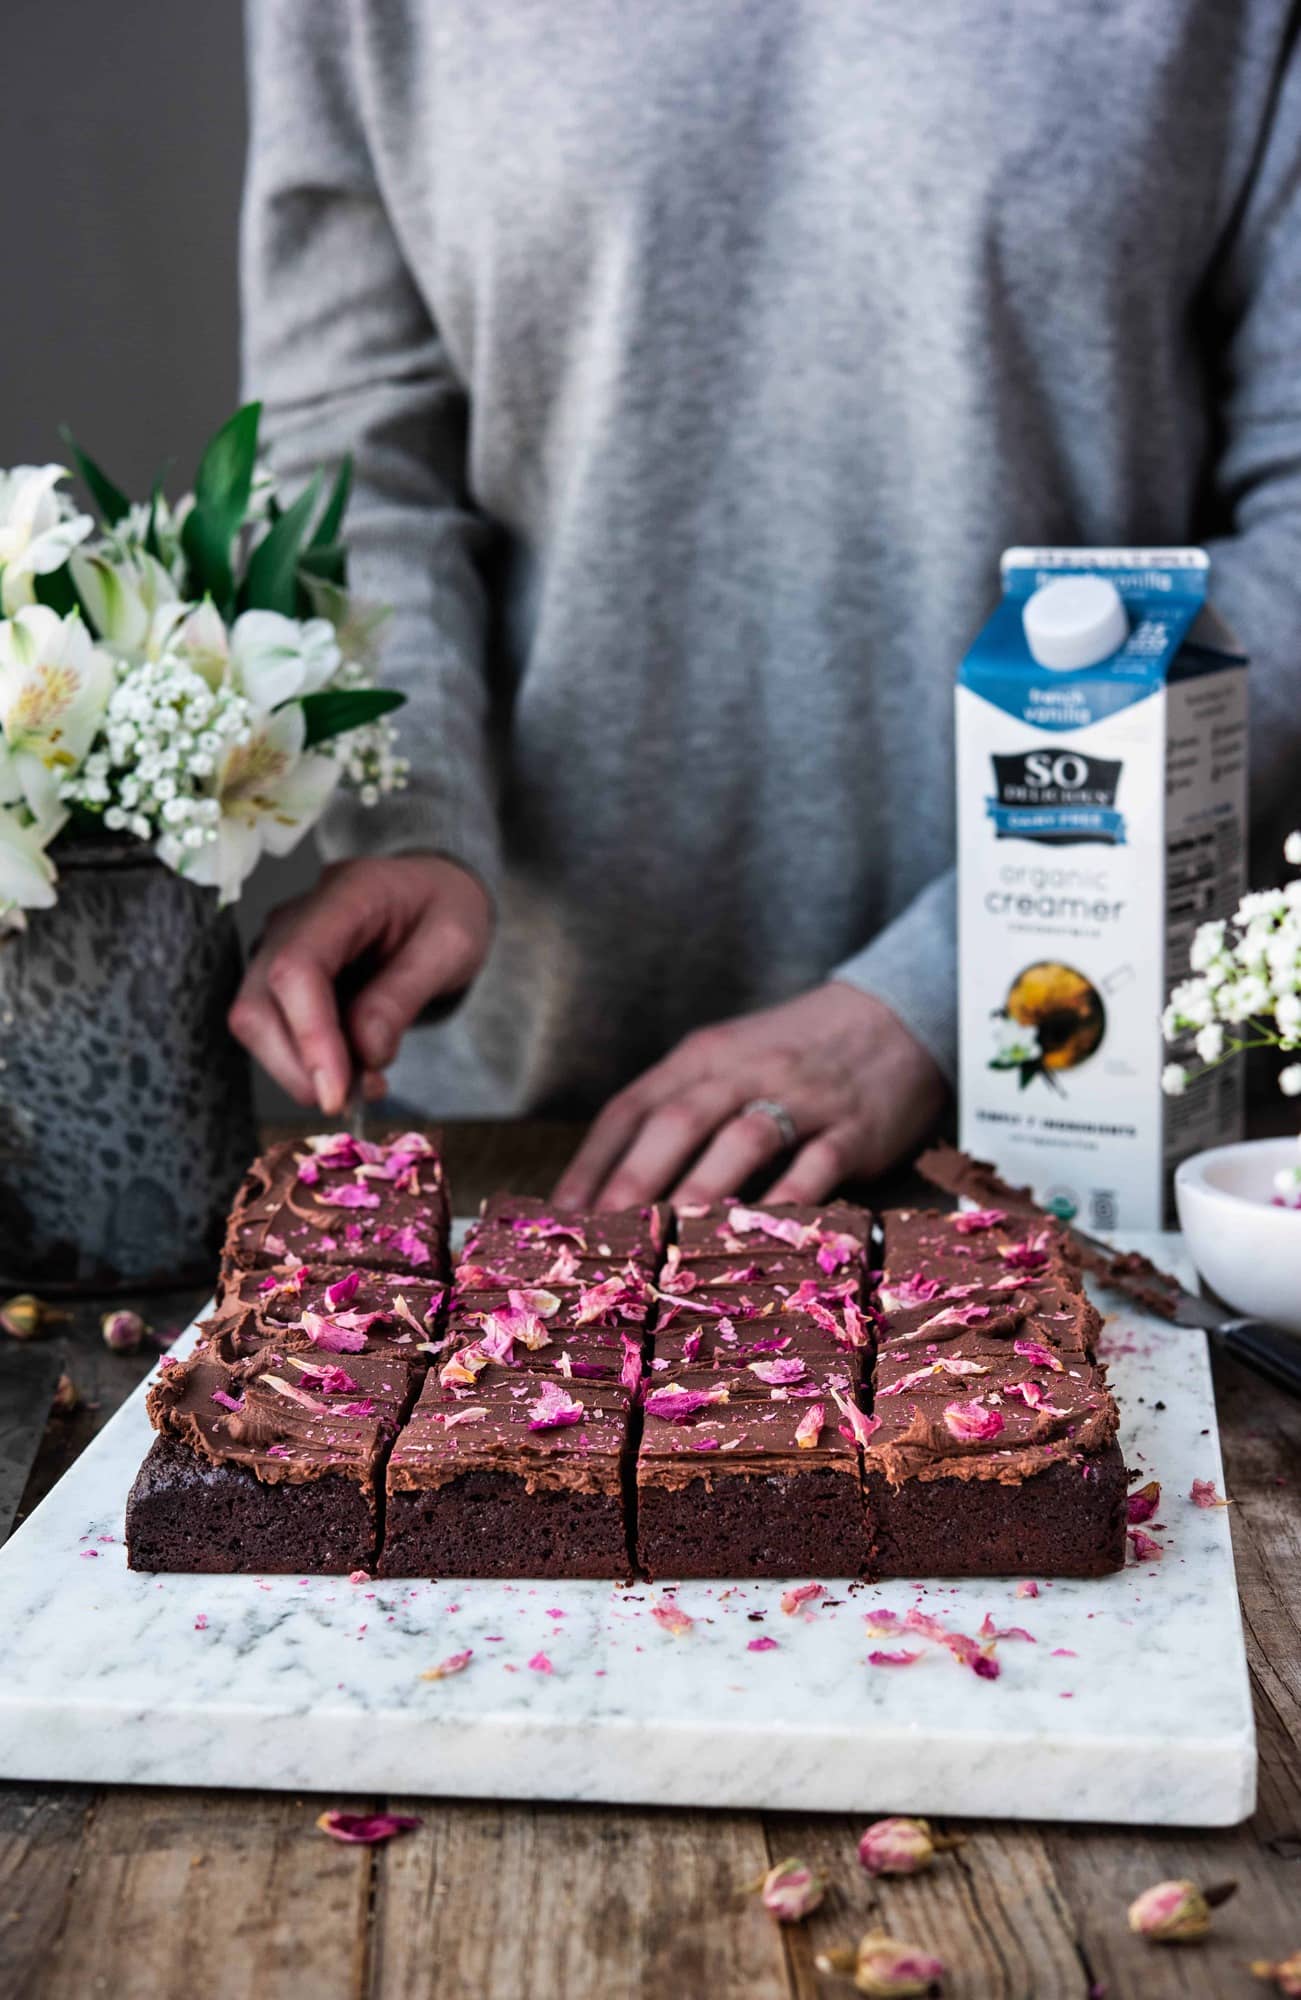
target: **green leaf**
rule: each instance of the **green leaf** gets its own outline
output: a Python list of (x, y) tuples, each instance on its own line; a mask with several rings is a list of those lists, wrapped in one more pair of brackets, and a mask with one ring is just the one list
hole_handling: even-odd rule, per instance
[(334, 584), (342, 589), (346, 582), (346, 553), (342, 543), (336, 542), (327, 544), (310, 544), (299, 557), (298, 567), (300, 574)]
[(339, 543), (340, 532), (350, 493), (353, 471), (352, 454), (346, 454), (341, 463), (328, 501), (309, 543), (309, 548), (314, 550)]
[(320, 478), (319, 473), (268, 531), (251, 555), (239, 596), (240, 608), (275, 611), (293, 617), (297, 608), (296, 580), (300, 546), (319, 498)]
[(58, 616), (63, 617), (80, 608), (80, 599), (67, 564), (50, 573), (36, 575), (33, 579), (33, 589), (38, 602), (55, 611)]
[(218, 430), (205, 449), (196, 477), (195, 494), (197, 509), (211, 516), (215, 525), (226, 529), (228, 541), (245, 518), (256, 460), (261, 404), (256, 402), (245, 405)]
[(219, 612), (228, 618), (234, 607), (234, 580), (231, 562), (231, 545), (247, 511), (256, 457), (261, 404), (253, 403), (244, 406), (218, 430), (204, 451), (195, 481), (195, 504), (183, 523), (181, 539), (189, 567), (188, 594), (197, 597), (210, 594)]
[(328, 689), (302, 697), (301, 704), (306, 724), (305, 745), (309, 746), (323, 742), (368, 723), (403, 704), (406, 698), (401, 692), (391, 689)]
[(74, 457), (79, 473), (103, 519), (111, 527), (127, 514), (130, 504), (129, 500), (88, 455), (79, 447), (68, 426), (64, 425), (60, 427), (60, 435)]
[(162, 553), (157, 531), (157, 516), (159, 504), (163, 497), (162, 476), (155, 481), (151, 494), (149, 513), (144, 543), (146, 553), (158, 560), (162, 561)]
[(210, 595), (218, 612), (228, 618), (233, 608), (234, 582), (229, 556), (231, 538), (211, 517), (196, 506), (186, 516), (181, 529), (181, 543), (188, 567), (186, 597), (197, 600)]

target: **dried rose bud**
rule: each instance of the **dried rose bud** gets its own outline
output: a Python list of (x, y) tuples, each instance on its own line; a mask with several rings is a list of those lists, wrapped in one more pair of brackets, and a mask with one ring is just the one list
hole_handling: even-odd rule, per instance
[(861, 1864), (871, 1875), (905, 1875), (920, 1872), (929, 1867), (936, 1853), (962, 1844), (963, 1836), (946, 1836), (935, 1834), (927, 1820), (904, 1817), (889, 1817), (870, 1824), (860, 1839), (858, 1851)]
[(803, 1919), (822, 1903), (826, 1889), (826, 1882), (801, 1861), (791, 1858), (774, 1865), (763, 1878), (759, 1890), (764, 1907), (781, 1922), (794, 1922)]
[(923, 1996), (935, 1990), (945, 1975), (945, 1966), (942, 1960), (877, 1930), (864, 1934), (855, 1953), (842, 1949), (817, 1954), (814, 1965), (821, 1972), (849, 1971), (858, 1991), (877, 2000), (909, 2000), (909, 1996)]
[(79, 1393), (70, 1375), (65, 1372), (59, 1376), (52, 1401), (52, 1413), (63, 1416), (71, 1414), (78, 1408), (80, 1400)]
[(1227, 1900), (1236, 1890), (1236, 1883), (1225, 1883), (1203, 1892), (1190, 1880), (1180, 1879), (1156, 1884), (1143, 1892), (1129, 1907), (1128, 1918), (1130, 1930), (1155, 1942), (1197, 1941), (1206, 1935), (1210, 1928), (1212, 1907)]
[(20, 1294), (10, 1298), (0, 1305), (0, 1327), (11, 1337), (22, 1340), (37, 1337), (55, 1316), (48, 1306), (32, 1294)]
[(118, 1309), (103, 1314), (101, 1321), (101, 1331), (106, 1346), (116, 1352), (133, 1352), (137, 1350), (150, 1329), (140, 1315), (128, 1309)]
[(1253, 1961), (1250, 1966), (1251, 1973), (1255, 1978), (1272, 1980), (1278, 1992), (1291, 2000), (1301, 2000), (1301, 1948), (1282, 1961), (1274, 1962), (1263, 1960)]

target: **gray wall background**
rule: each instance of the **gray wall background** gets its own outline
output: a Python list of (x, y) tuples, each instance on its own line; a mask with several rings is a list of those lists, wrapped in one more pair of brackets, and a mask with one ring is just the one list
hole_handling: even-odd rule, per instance
[[(0, 183), (7, 280), (0, 320), (0, 465), (64, 458), (57, 426), (64, 421), (121, 487), (142, 497), (170, 458), (169, 489), (187, 487), (205, 439), (235, 406), (238, 393), (237, 228), (245, 138), (242, 7), (234, 0), (4, 0), (4, 88), (0, 130)], [(246, 936), (256, 935), (268, 907), (304, 885), (315, 872), (315, 856), (302, 850), (288, 861), (263, 868), (246, 890), (240, 913)], [(263, 1104), (268, 1111), (288, 1104), (263, 1078)]]

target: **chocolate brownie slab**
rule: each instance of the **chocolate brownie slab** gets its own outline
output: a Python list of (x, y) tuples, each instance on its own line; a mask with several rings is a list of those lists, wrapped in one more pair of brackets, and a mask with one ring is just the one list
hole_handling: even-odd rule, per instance
[(432, 1375), (392, 1451), (387, 1474), (386, 1526), (378, 1570), (387, 1577), (471, 1576), (619, 1578), (630, 1571), (623, 1491), (630, 1452), (632, 1397), (619, 1383), (556, 1380), (493, 1366), (460, 1395)]
[(340, 1362), (269, 1350), (229, 1364), (200, 1348), (189, 1360), (167, 1366), (148, 1398), (149, 1415), (160, 1434), (134, 1483), (127, 1507), (127, 1560), (134, 1569), (343, 1573), (373, 1564), (378, 1539), (378, 1480), (383, 1454), (411, 1399), (416, 1375), (411, 1363), (393, 1356), (357, 1355)]
[(811, 1313), (777, 1312), (736, 1321), (727, 1315), (707, 1319), (673, 1318), (655, 1325), (652, 1368), (657, 1372), (665, 1366), (743, 1366), (796, 1356), (815, 1365), (848, 1373), (857, 1387), (872, 1350), (870, 1321), (850, 1303), (838, 1313), (823, 1307)]
[[(621, 1211), (561, 1214), (539, 1199), (497, 1194), (485, 1203), (480, 1216), (468, 1231), (462, 1262), (468, 1266), (503, 1270), (532, 1280), (539, 1266), (577, 1270), (580, 1265), (608, 1276), (630, 1264), (644, 1277), (650, 1277), (658, 1266), (669, 1227), (668, 1211), (660, 1203)], [(558, 1275), (553, 1283), (576, 1282), (577, 1276)]]
[(297, 1325), (308, 1313), (321, 1317), (345, 1314), (395, 1314), (409, 1322), (408, 1316), (424, 1327), (424, 1337), (434, 1337), (438, 1314), (450, 1289), (447, 1284), (397, 1271), (375, 1271), (356, 1267), (350, 1270), (325, 1265), (317, 1267), (289, 1259), (269, 1269), (230, 1273), (225, 1277), (218, 1296), (218, 1309), (243, 1306), (256, 1312), (260, 1320), (279, 1327)]
[(319, 1315), (308, 1312), (296, 1323), (279, 1325), (264, 1319), (256, 1309), (236, 1304), (221, 1307), (202, 1326), (204, 1345), (213, 1356), (229, 1363), (272, 1350), (346, 1365), (349, 1356), (367, 1354), (396, 1355), (422, 1371), (429, 1356), (443, 1348), (438, 1321), (432, 1329), (398, 1312), (361, 1314), (353, 1312)]
[(223, 1268), (227, 1285), (247, 1271), (281, 1266), (291, 1253), (308, 1264), (349, 1271), (358, 1267), (441, 1280), (447, 1272), (449, 1224), (446, 1182), (439, 1155), (425, 1135), (412, 1132), (379, 1144), (337, 1133), (275, 1145), (250, 1168), (236, 1196), (228, 1228)]
[(1031, 1320), (1035, 1337), (1063, 1351), (1089, 1355), (1101, 1321), (1083, 1290), (1079, 1269), (1059, 1231), (1046, 1222), (1033, 1226), (995, 1210), (959, 1212), (899, 1210), (884, 1215), (885, 1260), (877, 1294), (880, 1346), (944, 1343), (982, 1332), (989, 1342), (1009, 1341), (1025, 1333)]
[(865, 1488), (877, 1536), (876, 1564), (879, 1575), (1103, 1574), (1122, 1565), (1125, 1543), (1125, 1473), (1116, 1435), (1118, 1418), (1104, 1370), (1089, 1357), (1096, 1318), (1056, 1233), (989, 1210), (950, 1215), (902, 1211), (885, 1215), (886, 1264), (878, 1294), (879, 1341), (873, 1374), (871, 1434), (864, 1448)]
[(636, 1464), (638, 1562), (652, 1577), (855, 1576), (869, 1568), (873, 1544), (860, 1481), (858, 1431), (862, 1426), (845, 1371), (796, 1386), (766, 1385), (746, 1371), (682, 1369), (667, 1381), (653, 1381), (645, 1399), (643, 1431)]

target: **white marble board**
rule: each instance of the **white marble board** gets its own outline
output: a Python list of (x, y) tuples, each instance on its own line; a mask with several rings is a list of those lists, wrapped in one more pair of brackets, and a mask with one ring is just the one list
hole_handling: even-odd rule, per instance
[[(1162, 1508), (1147, 1528), (1164, 1553), (1099, 1582), (1041, 1582), (1036, 1599), (1017, 1598), (1014, 1580), (827, 1585), (827, 1601), (785, 1614), (782, 1583), (611, 1586), (597, 1583), (406, 1582), (131, 1574), (122, 1541), (124, 1498), (151, 1438), (140, 1389), (0, 1553), (0, 1776), (11, 1778), (718, 1806), (938, 1813), (1199, 1826), (1237, 1823), (1254, 1805), (1256, 1751), (1227, 1513), (1190, 1504), (1192, 1478), (1223, 1480), (1205, 1338), (1121, 1309), (1105, 1329), (1127, 1462), (1162, 1482)], [(867, 1636), (866, 1613), (915, 1605), (972, 1635), (987, 1613), (1034, 1636), (998, 1644), (999, 1679), (980, 1679), (933, 1643), (911, 1667), (871, 1666), (867, 1654), (900, 1642)], [(681, 1637), (662, 1628), (650, 1609), (673, 1599), (695, 1622)], [(471, 1664), (456, 1676), (424, 1681), (421, 1672), (469, 1648)], [(1125, 1239), (1180, 1267), (1178, 1239)]]

